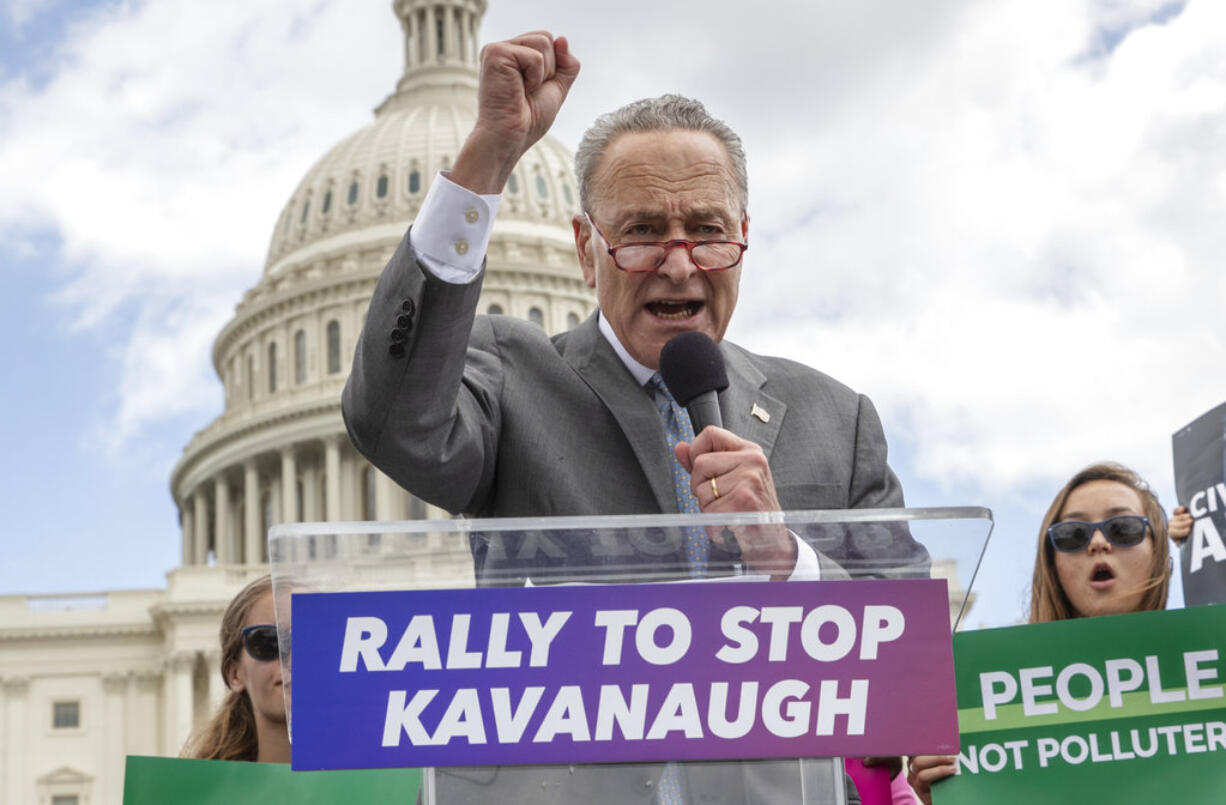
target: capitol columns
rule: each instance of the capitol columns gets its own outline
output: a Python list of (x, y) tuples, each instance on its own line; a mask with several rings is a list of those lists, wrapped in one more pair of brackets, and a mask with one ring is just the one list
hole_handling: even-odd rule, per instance
[(341, 509), (340, 478), (341, 474), (340, 453), (340, 436), (332, 435), (324, 439), (325, 449), (325, 507), (326, 519), (333, 522), (342, 520)]
[(319, 466), (317, 461), (310, 461), (304, 464), (302, 472), (302, 492), (301, 509), (303, 522), (315, 522), (320, 519), (319, 510), (319, 492), (318, 488), (319, 472)]
[(438, 8), (431, 6), (426, 8), (425, 30), (426, 28), (426, 53), (434, 53), (434, 59), (431, 61), (441, 61), (443, 54), (434, 52), (436, 50), (437, 44), (435, 33), (437, 29), (437, 20)]
[(440, 10), (444, 19), (444, 58), (448, 61), (453, 61), (458, 60), (459, 55), (456, 51), (457, 45), (457, 34), (454, 10), (448, 7), (441, 7)]
[(262, 544), (265, 536), (261, 533), (261, 517), (262, 507), (260, 498), (258, 471), (254, 457), (244, 461), (244, 550), (242, 560), (247, 565), (259, 564), (262, 560)]
[(207, 564), (207, 560), (209, 525), (207, 503), (202, 488), (198, 487), (193, 493), (195, 530), (194, 539), (193, 564), (202, 566)]
[(181, 559), (183, 566), (192, 564), (194, 557), (195, 528), (194, 523), (193, 495), (188, 495), (181, 502), (180, 513), (182, 534), (181, 547)]
[(297, 478), (295, 454), (293, 444), (281, 449), (281, 501), (282, 507), (280, 523), (292, 523), (297, 521)]
[(194, 719), (193, 673), (195, 656), (193, 652), (183, 651), (174, 654), (166, 660), (164, 668), (163, 701), (163, 722), (166, 729), (163, 742), (163, 752), (171, 756), (177, 756), (191, 733)]
[(0, 792), (5, 797), (4, 801), (14, 803), (22, 802), (25, 796), (28, 767), (27, 754), (33, 729), (28, 723), (28, 708), (29, 678), (17, 676), (5, 678), (3, 682), (4, 700), (3, 724), (8, 765), (5, 769), (0, 785), (7, 785)]
[(207, 699), (210, 714), (215, 713), (228, 693), (228, 688), (221, 674), (221, 649), (214, 649), (205, 653), (205, 659), (207, 675), (207, 688), (208, 694)]
[(216, 562), (220, 565), (235, 563), (232, 520), (230, 510), (230, 489), (223, 471), (218, 473), (214, 480), (215, 521), (214, 525)]
[(400, 17), (400, 24), (405, 32), (405, 71), (418, 62), (417, 47), (417, 12), (412, 12), (406, 17)]
[(122, 672), (103, 673), (102, 683), (105, 699), (105, 722), (103, 726), (105, 731), (106, 759), (104, 777), (108, 800), (114, 802), (123, 801), (123, 771), (125, 762), (127, 738), (125, 732), (127, 726), (126, 713), (126, 700), (129, 683), (129, 675)]
[(403, 492), (395, 482), (383, 473), (376, 469), (374, 473), (375, 479), (375, 518), (380, 521), (389, 521), (403, 519), (398, 504), (402, 498)]

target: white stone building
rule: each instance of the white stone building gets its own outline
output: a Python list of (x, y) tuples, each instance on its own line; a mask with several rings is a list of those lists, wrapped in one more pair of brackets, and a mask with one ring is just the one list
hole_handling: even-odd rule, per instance
[[(125, 755), (177, 755), (190, 731), (208, 716), (222, 696), (217, 631), (224, 605), (247, 582), (267, 572), (265, 536), (270, 525), (286, 522), (441, 518), (449, 515), (412, 498), (362, 459), (348, 443), (340, 414), (340, 396), (374, 283), (415, 214), (435, 173), (449, 166), (476, 117), (477, 33), (486, 0), (394, 0), (394, 12), (404, 32), (405, 70), (393, 93), (376, 108), (374, 120), (330, 149), (302, 178), (275, 224), (263, 273), (214, 342), (213, 363), (225, 389), (223, 414), (193, 436), (169, 479), (180, 514), (183, 564), (169, 573), (167, 589), (44, 596), (0, 596), (0, 805), (118, 805), (121, 801)], [(507, 184), (490, 244), (481, 310), (532, 319), (551, 333), (568, 329), (590, 314), (596, 304), (576, 265), (570, 224), (578, 199), (570, 152), (548, 136), (527, 153)], [(470, 564), (466, 550), (450, 558), (457, 569)], [(433, 554), (440, 568), (449, 560)]]
[[(477, 33), (486, 0), (395, 0), (394, 11), (404, 33), (405, 72), (370, 122), (326, 152), (295, 188), (274, 227), (264, 271), (215, 341), (212, 360), (225, 389), (223, 414), (192, 437), (171, 476), (182, 528), (182, 566), (169, 573), (167, 589), (56, 596), (0, 596), (0, 805), (118, 805), (122, 800), (124, 756), (131, 754), (177, 755), (192, 728), (206, 718), (222, 695), (217, 630), (225, 604), (248, 581), (267, 572), (265, 534), (274, 523), (325, 520), (387, 520), (449, 516), (412, 498), (364, 461), (348, 444), (340, 414), (340, 395), (374, 282), (414, 216), (434, 174), (450, 165), (476, 117)], [(505, 191), (489, 250), (481, 309), (533, 319), (551, 333), (568, 328), (588, 316), (596, 304), (575, 263), (570, 221), (578, 202), (570, 152), (547, 136), (522, 159)], [(465, 566), (472, 560), (463, 552), (454, 561)]]

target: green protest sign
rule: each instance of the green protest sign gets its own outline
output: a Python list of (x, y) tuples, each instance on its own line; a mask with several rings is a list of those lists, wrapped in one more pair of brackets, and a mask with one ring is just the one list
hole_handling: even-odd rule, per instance
[(420, 786), (421, 772), (417, 769), (394, 769), (339, 771), (291, 771), (290, 765), (133, 756), (126, 760), (123, 805), (203, 805), (257, 802), (263, 805), (331, 805), (335, 803), (415, 803)]
[(1083, 619), (955, 634), (954, 649), (961, 745), (958, 775), (933, 786), (934, 805), (1048, 805), (1092, 803), (1217, 802), (1226, 788), (1226, 632), (1226, 604), (1180, 610)]

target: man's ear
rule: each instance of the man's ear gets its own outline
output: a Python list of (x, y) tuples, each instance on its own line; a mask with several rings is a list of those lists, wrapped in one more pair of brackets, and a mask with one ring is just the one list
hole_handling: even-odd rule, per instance
[(583, 215), (575, 215), (572, 219), (572, 225), (577, 255), (585, 281), (589, 288), (595, 288), (595, 260), (592, 241), (593, 232), (592, 228)]
[(743, 216), (741, 222), (741, 241), (747, 243), (748, 241), (748, 236), (750, 216), (746, 211)]

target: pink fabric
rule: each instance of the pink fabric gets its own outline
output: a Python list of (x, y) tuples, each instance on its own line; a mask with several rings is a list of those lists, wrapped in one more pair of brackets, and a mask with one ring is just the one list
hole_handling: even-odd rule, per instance
[(891, 780), (886, 766), (865, 766), (859, 758), (845, 758), (845, 767), (856, 786), (861, 798), (862, 805), (918, 805), (918, 801), (902, 773)]

